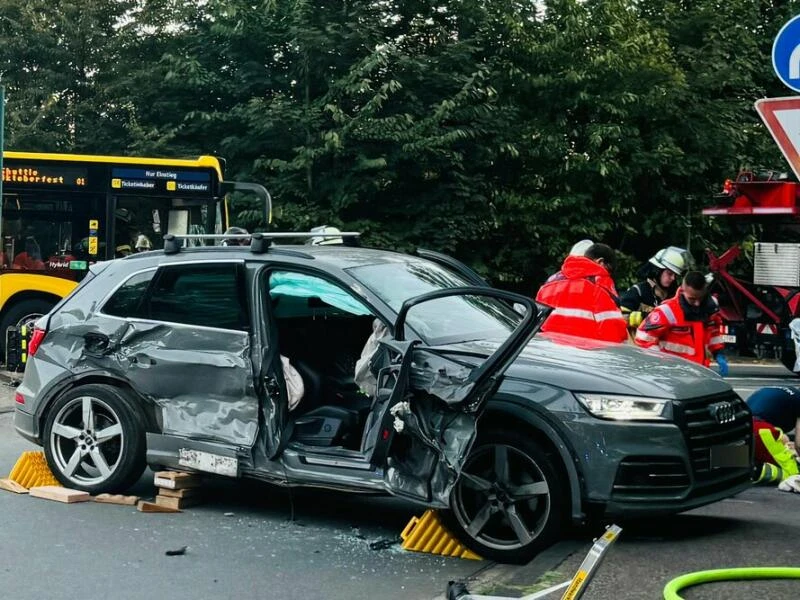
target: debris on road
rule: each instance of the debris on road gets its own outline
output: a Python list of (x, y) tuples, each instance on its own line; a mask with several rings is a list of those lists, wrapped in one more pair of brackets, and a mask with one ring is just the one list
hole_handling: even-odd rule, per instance
[(369, 546), (371, 550), (384, 550), (389, 548), (398, 543), (399, 543), (399, 539), (385, 538), (370, 543)]
[(139, 500), (139, 496), (129, 496), (118, 494), (110, 494), (104, 493), (93, 497), (94, 502), (103, 503), (135, 506)]
[(30, 496), (40, 498), (66, 503), (72, 503), (89, 501), (91, 497), (89, 493), (84, 491), (71, 489), (60, 486), (40, 486), (30, 488), (29, 492)]
[(165, 551), (165, 555), (168, 556), (176, 556), (185, 555), (187, 548), (187, 546), (182, 546), (181, 548), (174, 550), (169, 550)]

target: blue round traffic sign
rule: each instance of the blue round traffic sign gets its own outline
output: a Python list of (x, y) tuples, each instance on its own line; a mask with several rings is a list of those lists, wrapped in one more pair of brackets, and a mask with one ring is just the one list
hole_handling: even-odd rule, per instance
[(800, 15), (794, 17), (783, 26), (776, 37), (773, 45), (772, 58), (774, 70), (783, 83), (792, 90), (800, 92)]

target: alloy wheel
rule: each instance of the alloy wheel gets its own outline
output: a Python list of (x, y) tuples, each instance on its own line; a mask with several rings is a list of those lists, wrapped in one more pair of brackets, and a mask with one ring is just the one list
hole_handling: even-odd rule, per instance
[(542, 470), (530, 456), (513, 446), (495, 442), (477, 448), (465, 463), (452, 505), (453, 513), (459, 524), (472, 539), (490, 548), (506, 551), (520, 549), (530, 544), (541, 534), (549, 519), (551, 510), (551, 490)]
[(55, 418), (50, 433), (50, 446), (55, 465), (64, 476), (77, 483), (85, 485), (94, 485), (102, 483), (111, 477), (122, 459), (125, 441), (119, 415), (105, 402), (93, 396), (80, 396), (73, 399), (61, 408)]

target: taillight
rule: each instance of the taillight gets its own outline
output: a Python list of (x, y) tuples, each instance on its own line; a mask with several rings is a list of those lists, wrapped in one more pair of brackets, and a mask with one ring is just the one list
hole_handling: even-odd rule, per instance
[(25, 400), (24, 396), (21, 393), (17, 392), (15, 394), (15, 402), (19, 404), (25, 404)]
[(34, 356), (44, 338), (46, 334), (46, 330), (37, 328), (34, 328), (31, 338), (28, 345), (28, 356)]

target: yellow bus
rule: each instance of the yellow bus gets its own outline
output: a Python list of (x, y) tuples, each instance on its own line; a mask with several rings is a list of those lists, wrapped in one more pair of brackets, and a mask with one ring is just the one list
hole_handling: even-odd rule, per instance
[(220, 234), (228, 227), (229, 193), (235, 191), (256, 195), (263, 203), (265, 220), (271, 221), (270, 196), (261, 185), (224, 181), (224, 160), (209, 155), (193, 159), (167, 159), (18, 152), (3, 152), (3, 178), (0, 235), (4, 245), (0, 254), (0, 343), (4, 349), (7, 329), (25, 324), (46, 313), (76, 286), (92, 263), (136, 252), (162, 248), (163, 234)]

